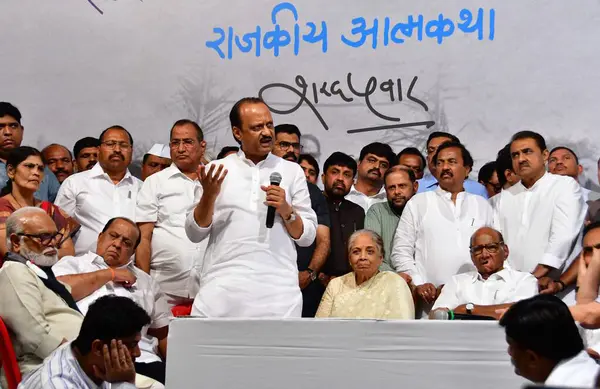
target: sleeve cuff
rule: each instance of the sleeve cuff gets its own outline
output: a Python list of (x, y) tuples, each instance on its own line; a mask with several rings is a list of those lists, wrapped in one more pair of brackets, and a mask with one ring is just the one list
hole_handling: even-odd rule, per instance
[(549, 253), (545, 253), (539, 263), (540, 264), (544, 265), (549, 266), (556, 269), (561, 269), (565, 262), (566, 261), (554, 255)]
[(50, 355), (53, 351), (57, 349), (63, 340), (63, 338), (57, 336), (52, 330), (50, 332), (42, 336), (42, 340), (38, 346), (34, 353), (39, 357), (43, 359)]
[(194, 217), (194, 213), (192, 210), (186, 217), (185, 225), (185, 229), (187, 237), (194, 243), (198, 243), (205, 239), (209, 234), (212, 228), (212, 223), (207, 227), (200, 227), (196, 222)]

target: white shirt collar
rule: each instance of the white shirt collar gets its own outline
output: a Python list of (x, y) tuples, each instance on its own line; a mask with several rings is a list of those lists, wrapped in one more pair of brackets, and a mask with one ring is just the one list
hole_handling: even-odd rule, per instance
[[(98, 161), (90, 171), (90, 178), (105, 177), (109, 179), (111, 179), (110, 178), (100, 165)], [(130, 180), (132, 176), (128, 168), (127, 168), (124, 176), (121, 182), (126, 180)]]
[(46, 273), (36, 265), (28, 260), (26, 262), (26, 266), (29, 268), (40, 277), (46, 279), (48, 279), (48, 277)]
[(490, 279), (503, 279), (503, 280), (508, 282), (510, 278), (511, 273), (510, 272), (505, 266), (504, 268), (490, 275), (487, 280), (484, 280), (480, 273), (476, 271), (472, 272), (472, 282), (474, 283), (477, 281), (485, 282)]
[(370, 196), (367, 195), (362, 192), (358, 191), (355, 187), (354, 183), (351, 188), (350, 193), (365, 196), (363, 197), (379, 199), (383, 197), (383, 198), (387, 198), (387, 197), (384, 186), (382, 186), (380, 190), (377, 194)]
[[(109, 267), (107, 263), (105, 262), (104, 258), (97, 254), (91, 251), (87, 251), (89, 252), (84, 255), (88, 258), (86, 258), (89, 262), (93, 264), (98, 265), (103, 268), (107, 268)], [(131, 258), (127, 263), (121, 266), (117, 267), (117, 269), (120, 269), (127, 268), (133, 265), (133, 259)]]
[[(440, 186), (438, 185), (435, 190), (435, 193), (439, 195), (441, 197), (446, 199), (451, 200), (452, 194), (452, 193), (445, 190)], [(464, 197), (466, 192), (465, 192), (463, 188), (463, 191), (459, 192), (457, 196), (457, 199)]]
[(266, 158), (261, 161), (257, 164), (247, 158), (243, 150), (240, 148), (236, 155), (239, 157), (241, 161), (250, 166), (255, 166), (260, 167), (266, 163), (276, 158), (280, 158), (269, 152)]
[(530, 188), (526, 188), (520, 180), (519, 185), (521, 185), (525, 191), (536, 191), (542, 184), (546, 179), (550, 178), (550, 174), (552, 174), (545, 171), (543, 176), (538, 179)]

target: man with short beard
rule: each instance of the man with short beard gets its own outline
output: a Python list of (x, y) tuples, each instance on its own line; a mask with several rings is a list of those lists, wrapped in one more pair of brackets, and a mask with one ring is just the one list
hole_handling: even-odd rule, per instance
[[(324, 288), (317, 278), (330, 252), (330, 224), (328, 207), (324, 195), (318, 187), (307, 180), (312, 209), (317, 214), (317, 235), (314, 243), (307, 247), (295, 246), (298, 254), (297, 260), (299, 275), (299, 285), (302, 290), (303, 298), (303, 317), (314, 317), (324, 292)], [(291, 162), (298, 163), (302, 146), (300, 142), (301, 134), (297, 126), (290, 124), (284, 124), (275, 126), (275, 144), (272, 153)]]
[(365, 219), (365, 228), (372, 230), (381, 236), (383, 240), (385, 252), (384, 259), (380, 267), (381, 271), (395, 271), (392, 265), (390, 257), (394, 235), (399, 221), (406, 204), (416, 193), (418, 189), (418, 185), (414, 171), (407, 167), (403, 166), (394, 166), (387, 171), (384, 176), (384, 187), (386, 191), (387, 202), (374, 204), (367, 213)]
[(41, 152), (44, 164), (52, 171), (60, 184), (68, 177), (73, 174), (74, 170), (73, 157), (72, 159), (71, 153), (67, 148), (59, 144), (54, 143), (45, 147)]
[(101, 133), (100, 138), (99, 161), (92, 169), (69, 176), (62, 184), (55, 203), (82, 225), (79, 233), (74, 237), (75, 255), (81, 255), (94, 250), (98, 235), (110, 219), (119, 216), (125, 217), (135, 221), (135, 214), (137, 193), (141, 186), (141, 181), (132, 175), (128, 168), (132, 159), (133, 140), (130, 133), (123, 127), (116, 125), (108, 128)]
[(330, 232), (331, 240), (331, 251), (319, 277), (325, 287), (333, 277), (341, 276), (351, 271), (346, 244), (349, 238), (355, 231), (363, 229), (365, 214), (362, 207), (345, 198), (350, 191), (357, 169), (356, 161), (348, 155), (340, 152), (335, 152), (325, 161), (322, 181), (325, 189), (324, 191), (329, 209), (331, 226)]
[(24, 374), (35, 368), (60, 345), (76, 338), (83, 319), (72, 296), (64, 285), (56, 279), (50, 267), (58, 261), (57, 244), (62, 238), (53, 221), (40, 207), (23, 207), (14, 212), (6, 221), (7, 251), (5, 262), (0, 271), (0, 316), (7, 325), (15, 350), (21, 373)]

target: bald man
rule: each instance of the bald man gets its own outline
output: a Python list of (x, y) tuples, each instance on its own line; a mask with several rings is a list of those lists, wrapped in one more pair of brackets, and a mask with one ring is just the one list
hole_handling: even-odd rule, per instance
[(487, 316), (499, 319), (502, 312), (516, 302), (536, 295), (538, 290), (537, 279), (530, 273), (517, 271), (504, 267), (504, 263), (509, 254), (509, 250), (500, 232), (492, 228), (482, 227), (472, 235), (470, 245), (471, 258), (477, 270), (471, 272), (455, 275), (449, 283), (444, 286), (440, 295), (434, 304), (430, 318), (436, 310), (447, 310), (455, 313)]

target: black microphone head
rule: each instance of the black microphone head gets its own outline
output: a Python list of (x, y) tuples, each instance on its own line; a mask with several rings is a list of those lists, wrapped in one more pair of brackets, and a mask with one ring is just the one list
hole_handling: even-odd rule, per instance
[(270, 181), (271, 185), (278, 185), (281, 183), (282, 179), (282, 177), (280, 173), (278, 172), (272, 172), (270, 176)]

